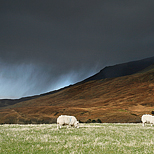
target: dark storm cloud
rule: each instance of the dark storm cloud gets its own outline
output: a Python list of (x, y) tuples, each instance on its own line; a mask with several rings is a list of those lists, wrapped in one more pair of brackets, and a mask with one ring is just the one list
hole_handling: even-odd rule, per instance
[[(58, 0), (54, 1), (48, 0), (16, 0), (12, 1), (8, 0), (2, 0), (0, 3), (0, 45), (1, 77), (1, 82), (4, 82), (8, 84), (7, 89), (4, 84), (2, 88), (7, 90), (11, 82), (16, 84), (18, 90), (18, 84), (25, 85), (22, 92), (19, 96), (32, 95), (35, 93), (39, 93), (44, 92), (79, 81), (98, 71), (107, 65), (111, 65), (124, 62), (148, 57), (153, 56), (154, 42), (154, 22), (153, 18), (154, 14), (154, 1), (150, 0), (146, 1), (138, 0), (120, 1), (108, 0), (110, 1), (90, 0), (74, 1), (68, 0)], [(12, 77), (16, 76), (17, 81)], [(23, 74), (28, 75), (25, 78)], [(11, 77), (7, 78), (6, 74)]]

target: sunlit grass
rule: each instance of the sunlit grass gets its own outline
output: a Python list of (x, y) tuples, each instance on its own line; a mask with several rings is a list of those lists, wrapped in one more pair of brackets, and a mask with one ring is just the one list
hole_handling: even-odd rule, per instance
[(57, 130), (56, 124), (26, 125), (0, 125), (0, 154), (12, 154), (19, 153), (30, 154), (28, 153), (36, 154), (34, 153), (40, 154), (44, 153), (48, 154), (59, 153), (59, 154), (64, 153), (72, 153), (76, 154), (83, 153), (83, 154), (88, 153), (90, 154), (95, 153), (102, 153), (106, 154), (115, 153), (121, 154), (125, 153), (136, 154), (150, 153), (154, 153), (154, 128), (149, 125), (143, 127), (141, 123), (139, 124), (103, 124), (80, 124), (81, 127), (79, 129), (62, 127), (62, 129)]

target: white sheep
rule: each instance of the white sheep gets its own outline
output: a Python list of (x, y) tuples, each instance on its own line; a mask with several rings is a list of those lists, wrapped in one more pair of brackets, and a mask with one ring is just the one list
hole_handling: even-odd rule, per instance
[(58, 117), (57, 120), (57, 130), (60, 126), (61, 129), (61, 126), (67, 125), (67, 129), (69, 126), (75, 126), (73, 127), (79, 128), (79, 121), (77, 121), (77, 120), (74, 116), (62, 115)]
[(144, 127), (145, 125), (145, 123), (150, 123), (151, 125), (151, 127), (154, 123), (154, 116), (147, 114), (146, 114), (142, 116), (141, 119), (141, 120), (143, 124)]

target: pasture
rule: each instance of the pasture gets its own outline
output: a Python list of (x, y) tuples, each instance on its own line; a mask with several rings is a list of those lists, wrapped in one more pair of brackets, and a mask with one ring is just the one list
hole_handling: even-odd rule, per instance
[(141, 123), (135, 124), (131, 123), (129, 124), (123, 123), (125, 124), (115, 123), (104, 123), (100, 124), (94, 123), (96, 124), (80, 124), (81, 127), (79, 129), (62, 127), (62, 129), (57, 130), (56, 124), (51, 124), (29, 125), (0, 125), (0, 154), (14, 154), (18, 153), (23, 154), (44, 154), (42, 153), (49, 154), (100, 154), (98, 153), (109, 154), (114, 153), (122, 154), (126, 153), (127, 154), (142, 154), (146, 153), (149, 154), (154, 153), (154, 126), (146, 125), (144, 128)]

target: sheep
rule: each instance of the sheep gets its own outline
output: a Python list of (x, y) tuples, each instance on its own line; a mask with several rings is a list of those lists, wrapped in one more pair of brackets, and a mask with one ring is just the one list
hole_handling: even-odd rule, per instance
[(60, 126), (61, 129), (61, 126), (67, 125), (67, 129), (69, 126), (75, 126), (73, 127), (79, 128), (79, 121), (77, 121), (77, 120), (74, 116), (62, 115), (58, 117), (57, 120), (57, 130)]
[(151, 127), (154, 123), (154, 116), (147, 114), (146, 114), (142, 116), (141, 119), (141, 120), (143, 124), (144, 127), (145, 125), (145, 123), (150, 123), (151, 125)]

